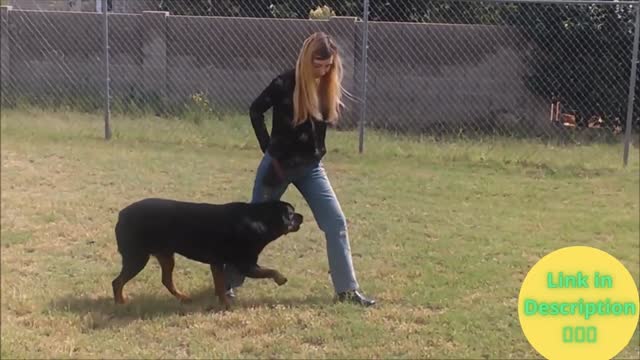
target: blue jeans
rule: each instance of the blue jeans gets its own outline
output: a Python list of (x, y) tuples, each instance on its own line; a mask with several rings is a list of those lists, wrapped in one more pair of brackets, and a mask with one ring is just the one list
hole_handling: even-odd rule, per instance
[[(263, 183), (263, 178), (269, 167), (273, 158), (266, 152), (258, 167), (253, 189), (252, 202), (256, 202), (280, 199), (291, 183), (299, 190), (309, 206), (316, 220), (319, 227), (325, 235), (328, 259), (333, 286), (337, 293), (358, 289), (358, 284), (353, 266), (346, 221), (345, 217), (321, 162), (317, 162), (302, 169), (292, 178), (288, 178), (286, 182), (275, 188), (266, 187)], [(227, 265), (224, 269), (227, 288), (238, 287), (242, 285), (245, 278), (234, 267)]]

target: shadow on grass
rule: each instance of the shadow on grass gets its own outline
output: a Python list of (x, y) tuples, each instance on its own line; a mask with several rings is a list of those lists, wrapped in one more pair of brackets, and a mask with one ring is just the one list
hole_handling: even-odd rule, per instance
[[(67, 295), (51, 302), (48, 309), (53, 312), (70, 313), (80, 315), (82, 319), (82, 326), (84, 330), (100, 330), (123, 326), (138, 320), (150, 320), (177, 315), (184, 316), (191, 314), (209, 314), (224, 313), (223, 309), (214, 293), (213, 289), (204, 288), (189, 294), (192, 300), (188, 303), (182, 303), (169, 294), (165, 296), (129, 293), (127, 304), (115, 304), (113, 298), (109, 296), (102, 296), (94, 297)], [(231, 312), (252, 309), (284, 307), (315, 307), (333, 304), (332, 297), (320, 294), (315, 295), (303, 295), (285, 298), (274, 296), (253, 296), (248, 290), (240, 292), (236, 299), (232, 301)]]

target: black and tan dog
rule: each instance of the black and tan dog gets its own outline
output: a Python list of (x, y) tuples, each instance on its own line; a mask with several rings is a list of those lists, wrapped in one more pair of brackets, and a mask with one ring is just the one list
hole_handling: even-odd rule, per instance
[(234, 265), (238, 271), (249, 278), (272, 278), (279, 286), (288, 281), (279, 271), (260, 267), (257, 262), (263, 248), (273, 241), (288, 233), (298, 231), (303, 220), (303, 216), (297, 213), (291, 204), (280, 201), (253, 203), (234, 202), (225, 204), (197, 203), (155, 198), (148, 198), (134, 203), (121, 210), (115, 228), (118, 250), (122, 257), (122, 271), (112, 282), (115, 303), (126, 303), (122, 287), (145, 267), (151, 255), (156, 257), (162, 269), (162, 283), (175, 297), (184, 302), (188, 302), (190, 298), (177, 290), (173, 282), (174, 254), (179, 254), (189, 259), (210, 265), (216, 294), (227, 310), (231, 305), (225, 294), (224, 264)]

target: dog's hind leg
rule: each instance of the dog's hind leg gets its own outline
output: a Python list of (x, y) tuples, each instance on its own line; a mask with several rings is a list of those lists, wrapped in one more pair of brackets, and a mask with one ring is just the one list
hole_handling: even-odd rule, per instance
[(283, 276), (280, 272), (274, 269), (263, 268), (256, 264), (247, 268), (242, 268), (244, 275), (250, 278), (254, 278), (258, 279), (265, 278), (270, 278), (274, 280), (278, 285), (282, 285), (287, 282), (287, 278)]
[(223, 304), (227, 311), (230, 307), (230, 303), (227, 297), (226, 293), (224, 272), (222, 265), (218, 268), (211, 263), (210, 268), (212, 273), (214, 284), (215, 293), (219, 300), (221, 304)]
[(128, 254), (122, 256), (122, 269), (120, 273), (112, 282), (112, 286), (115, 302), (119, 304), (123, 304), (126, 302), (126, 298), (123, 294), (124, 285), (138, 274), (147, 264), (150, 256), (146, 254)]
[(175, 264), (174, 254), (169, 255), (163, 254), (154, 254), (159, 263), (161, 267), (162, 273), (162, 281), (163, 285), (167, 288), (170, 293), (183, 303), (187, 303), (192, 300), (186, 295), (177, 290), (173, 281), (173, 272)]

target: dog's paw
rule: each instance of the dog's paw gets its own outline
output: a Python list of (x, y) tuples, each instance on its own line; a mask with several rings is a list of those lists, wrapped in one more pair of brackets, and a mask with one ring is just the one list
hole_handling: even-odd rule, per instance
[(181, 292), (176, 291), (174, 294), (175, 298), (184, 304), (187, 304), (192, 302), (192, 299), (187, 295)]
[(274, 282), (275, 280), (276, 284), (280, 286), (285, 284), (288, 280), (288, 279), (281, 274), (277, 274), (276, 278), (275, 276), (274, 278)]

